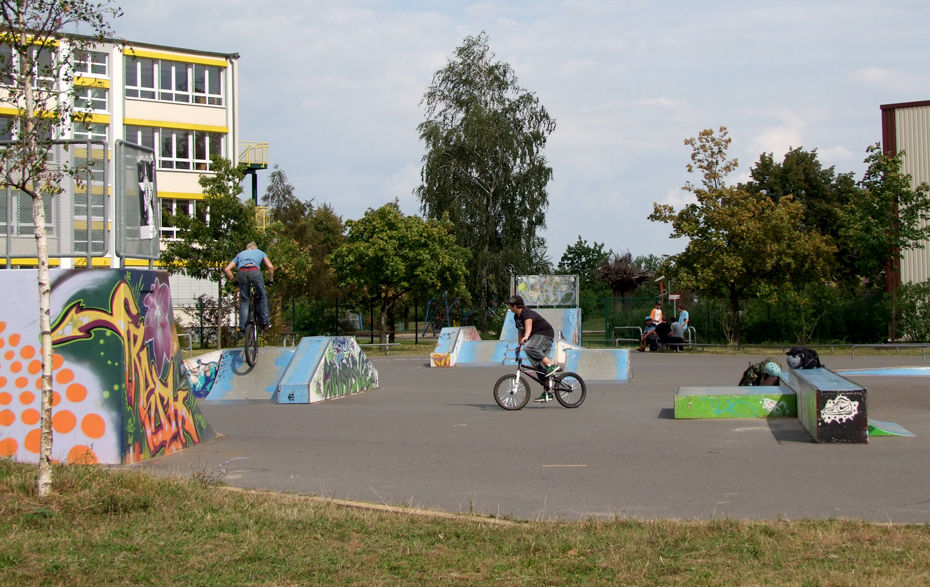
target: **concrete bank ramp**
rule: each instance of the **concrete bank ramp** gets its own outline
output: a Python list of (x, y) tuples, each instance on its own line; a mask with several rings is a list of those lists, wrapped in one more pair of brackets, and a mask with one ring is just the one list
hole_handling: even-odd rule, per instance
[(353, 337), (305, 337), (300, 341), (292, 359), (278, 382), (277, 402), (290, 404), (311, 403), (337, 398), (378, 387), (378, 373)]
[(208, 401), (259, 400), (271, 400), (277, 390), (280, 379), (295, 353), (295, 347), (261, 347), (255, 367), (249, 367), (244, 358), (242, 349), (228, 349), (212, 352), (184, 361), (192, 391), (197, 398)]

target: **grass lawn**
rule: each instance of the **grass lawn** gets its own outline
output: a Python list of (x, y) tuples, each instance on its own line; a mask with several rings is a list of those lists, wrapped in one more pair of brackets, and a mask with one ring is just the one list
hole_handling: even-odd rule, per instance
[(930, 584), (930, 527), (922, 525), (882, 525), (848, 521), (759, 522), (723, 520), (709, 522), (623, 519), (571, 523), (531, 522), (428, 513), (400, 508), (348, 507), (316, 498), (230, 489), (204, 476), (186, 479), (163, 479), (135, 470), (74, 466), (54, 468), (52, 498), (40, 501), (35, 496), (36, 467), (0, 459), (0, 584), (5, 586), (194, 585), (502, 585), (745, 586), (749, 585), (832, 586), (922, 586)]

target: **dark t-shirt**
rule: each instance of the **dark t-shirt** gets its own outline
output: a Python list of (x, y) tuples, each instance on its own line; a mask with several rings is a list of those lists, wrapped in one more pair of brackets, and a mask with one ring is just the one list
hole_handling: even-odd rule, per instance
[(552, 338), (556, 337), (553, 327), (538, 313), (526, 307), (524, 307), (520, 315), (513, 314), (521, 339), (525, 331), (525, 322), (530, 319), (533, 322), (531, 335), (538, 334)]
[(670, 324), (666, 322), (661, 322), (656, 326), (655, 331), (660, 340), (665, 340), (668, 336), (671, 330)]

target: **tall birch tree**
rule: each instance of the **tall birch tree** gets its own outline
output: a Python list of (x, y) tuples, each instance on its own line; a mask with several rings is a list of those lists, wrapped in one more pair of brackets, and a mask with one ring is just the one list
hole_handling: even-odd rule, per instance
[[(536, 232), (544, 228), (548, 199), (546, 188), (553, 175), (542, 150), (556, 125), (535, 94), (519, 86), (516, 75), (508, 63), (495, 61), (485, 32), (475, 37), (467, 37), (444, 69), (437, 71), (421, 103), (426, 108), (426, 120), (417, 127), (427, 150), (423, 158), (421, 184), (415, 191), (425, 216), (437, 220), (447, 217), (454, 227), (457, 243), (471, 251), (472, 259), (467, 285), (472, 298), (482, 309), (497, 304), (509, 295), (510, 274), (537, 272), (548, 268), (544, 241)], [(481, 321), (486, 321), (487, 313), (481, 311)]]
[(2, 80), (0, 103), (19, 112), (4, 123), (3, 133), (14, 138), (11, 143), (0, 146), (0, 181), (32, 198), (33, 222), (37, 253), (41, 349), (42, 353), (41, 433), (37, 489), (39, 498), (47, 496), (51, 491), (52, 437), (52, 350), (50, 316), (50, 280), (44, 199), (53, 197), (62, 192), (61, 182), (68, 170), (51, 164), (50, 159), (55, 139), (67, 138), (70, 126), (81, 116), (74, 113), (73, 65), (77, 57), (112, 34), (109, 19), (120, 16), (122, 11), (109, 0), (1, 0), (0, 5), (0, 76)]

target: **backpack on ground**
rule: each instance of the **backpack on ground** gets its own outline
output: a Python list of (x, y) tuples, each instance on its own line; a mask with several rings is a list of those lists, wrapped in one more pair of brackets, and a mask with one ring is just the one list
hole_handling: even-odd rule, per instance
[(750, 365), (743, 373), (739, 386), (776, 386), (780, 385), (780, 374), (781, 370), (779, 364), (767, 358), (762, 361)]
[(794, 369), (805, 369), (822, 368), (823, 364), (820, 362), (818, 354), (815, 350), (803, 347), (793, 347), (786, 352), (788, 366)]

